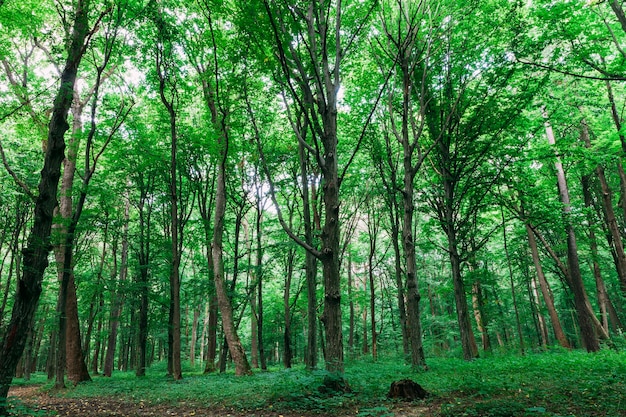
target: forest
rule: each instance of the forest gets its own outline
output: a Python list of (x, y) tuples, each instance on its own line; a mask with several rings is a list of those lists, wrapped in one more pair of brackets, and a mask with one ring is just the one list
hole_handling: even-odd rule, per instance
[(626, 65), (626, 17), (622, 0), (0, 0), (0, 335), (0, 416), (7, 413), (5, 400), (13, 379), (40, 373), (58, 389), (122, 372), (142, 377), (154, 366), (174, 381), (184, 379), (183, 369), (243, 376), (271, 369), (325, 370), (327, 388), (347, 393), (354, 382), (346, 368), (395, 359), (416, 373), (429, 373), (430, 364), (446, 357), (469, 361), (501, 354), (526, 355), (553, 350), (623, 351), (626, 316), (626, 132), (624, 124)]

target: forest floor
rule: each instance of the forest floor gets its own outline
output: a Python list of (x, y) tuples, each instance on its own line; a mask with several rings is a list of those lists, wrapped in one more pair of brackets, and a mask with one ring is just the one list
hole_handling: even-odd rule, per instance
[[(62, 416), (83, 417), (167, 417), (171, 416), (184, 417), (271, 417), (320, 417), (324, 415), (318, 412), (301, 413), (303, 412), (280, 413), (269, 410), (257, 410), (253, 412), (247, 412), (215, 406), (210, 407), (194, 406), (187, 404), (174, 405), (137, 403), (115, 398), (98, 397), (82, 398), (70, 398), (53, 395), (41, 390), (42, 385), (12, 386), (8, 395), (21, 404), (14, 412), (17, 416), (24, 417)], [(432, 403), (427, 405), (419, 403), (400, 402), (385, 410), (395, 417), (429, 417), (438, 415), (439, 404)], [(350, 416), (359, 415), (359, 409), (348, 409), (332, 413), (333, 417)]]
[[(9, 410), (14, 417), (50, 417), (54, 416), (91, 417), (205, 416), (244, 417), (409, 417), (626, 417), (626, 345), (620, 351), (605, 349), (594, 354), (556, 349), (538, 353), (494, 355), (469, 362), (453, 358), (428, 358), (429, 371), (415, 372), (400, 358), (384, 358), (374, 362), (365, 358), (347, 363), (345, 375), (350, 390), (329, 392), (325, 383), (330, 375), (324, 370), (307, 371), (302, 367), (283, 369), (277, 366), (266, 372), (256, 370), (252, 376), (235, 376), (233, 372), (221, 374), (204, 374), (201, 366), (184, 368), (184, 379), (175, 381), (166, 376), (166, 363), (154, 363), (143, 378), (137, 378), (133, 372), (115, 371), (112, 377), (93, 376), (91, 381), (56, 392), (44, 373), (33, 373), (29, 382), (16, 377), (9, 394)], [(430, 394), (426, 399), (413, 402), (401, 402), (387, 398), (391, 382), (411, 378)]]

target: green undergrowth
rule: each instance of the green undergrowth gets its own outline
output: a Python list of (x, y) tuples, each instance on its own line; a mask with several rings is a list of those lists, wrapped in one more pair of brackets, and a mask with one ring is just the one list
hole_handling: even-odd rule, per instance
[[(185, 370), (183, 381), (172, 381), (165, 376), (165, 369), (160, 364), (151, 368), (146, 377), (136, 378), (133, 373), (116, 372), (112, 378), (96, 376), (89, 382), (56, 394), (74, 398), (97, 397), (102, 396), (122, 399), (134, 403), (155, 404), (173, 404), (221, 408), (249, 412), (262, 411), (338, 414), (384, 417), (393, 415), (395, 402), (386, 398), (390, 382), (410, 377), (433, 395), (416, 404), (434, 410), (433, 415), (444, 417), (460, 416), (473, 417), (539, 417), (626, 416), (626, 353), (606, 350), (594, 354), (557, 350), (520, 356), (510, 355), (492, 356), (470, 362), (447, 358), (429, 358), (429, 371), (414, 372), (400, 359), (387, 358), (376, 362), (364, 359), (346, 364), (345, 378), (350, 384), (351, 392), (331, 393), (319, 389), (328, 375), (324, 370), (309, 372), (299, 367), (287, 370), (275, 368), (249, 376), (237, 377), (231, 373), (205, 375), (190, 368)], [(41, 383), (41, 376), (28, 383)]]

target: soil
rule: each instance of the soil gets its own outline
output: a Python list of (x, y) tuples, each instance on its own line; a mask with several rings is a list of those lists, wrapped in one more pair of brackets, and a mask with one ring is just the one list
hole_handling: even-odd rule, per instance
[[(306, 413), (280, 414), (270, 410), (266, 411), (262, 410), (246, 412), (216, 407), (209, 408), (184, 404), (170, 405), (157, 405), (140, 403), (131, 403), (119, 399), (102, 397), (82, 398), (68, 398), (51, 395), (41, 391), (39, 386), (28, 386), (24, 387), (12, 387), (9, 392), (9, 396), (17, 398), (30, 409), (35, 410), (37, 414), (17, 414), (21, 417), (28, 417), (32, 415), (39, 417), (43, 415), (81, 417), (168, 417), (172, 416), (183, 417), (295, 417), (323, 417), (323, 414), (315, 413)], [(392, 403), (385, 404), (396, 417), (430, 417), (435, 415), (434, 407), (427, 407), (422, 404), (414, 403)], [(359, 410), (346, 410), (332, 416), (335, 417), (358, 415)], [(368, 415), (378, 415), (376, 412)]]

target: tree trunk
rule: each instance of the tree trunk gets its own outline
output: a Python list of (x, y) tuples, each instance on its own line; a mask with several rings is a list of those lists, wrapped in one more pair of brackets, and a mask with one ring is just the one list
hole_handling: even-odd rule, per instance
[(71, 272), (68, 287), (66, 310), (67, 321), (66, 336), (66, 350), (67, 376), (70, 381), (75, 384), (86, 381), (91, 381), (86, 364), (85, 358), (83, 352), (81, 340), (80, 325), (78, 317), (78, 307), (75, 280), (75, 276)]
[(349, 302), (349, 341), (348, 339), (349, 352), (353, 360), (355, 357), (355, 305), (353, 297), (353, 293), (354, 283), (352, 269), (352, 260), (349, 254), (348, 257), (347, 275), (348, 273), (347, 291)]
[[(317, 260), (312, 253), (306, 250), (305, 257), (305, 277), (307, 288), (307, 345), (305, 353), (305, 363), (307, 370), (314, 370), (317, 366), (317, 322), (318, 318), (317, 313)], [(302, 186), (303, 217), (305, 233), (305, 241), (310, 245), (314, 245), (313, 232), (315, 223), (312, 218), (311, 211), (311, 206), (316, 201), (315, 197), (311, 200), (310, 191), (309, 174), (307, 166), (308, 162), (304, 145), (301, 140), (298, 143), (298, 150), (300, 169), (300, 174)]]
[(8, 415), (5, 402), (12, 378), (25, 346), (28, 330), (33, 326), (33, 319), (42, 290), (41, 286), (44, 272), (48, 265), (48, 255), (50, 251), (50, 237), (61, 167), (65, 148), (64, 135), (69, 128), (67, 118), (73, 97), (73, 91), (79, 64), (84, 52), (84, 43), (88, 30), (88, 17), (90, 0), (80, 0), (76, 5), (71, 39), (66, 62), (61, 75), (60, 86), (54, 101), (52, 116), (49, 126), (46, 152), (34, 210), (35, 214), (27, 245), (23, 254), (23, 274), (18, 282), (10, 321), (6, 327), (0, 347), (0, 416)]
[(260, 368), (259, 367), (259, 363), (258, 340), (259, 342), (258, 333), (258, 329), (259, 327), (257, 319), (257, 300), (256, 293), (255, 291), (250, 299), (251, 318), (250, 323), (250, 352), (251, 350), (250, 358), (251, 366), (256, 369)]
[(193, 368), (195, 366), (196, 352), (197, 338), (199, 321), (200, 313), (200, 309), (198, 305), (193, 308), (193, 316), (191, 336), (190, 351), (189, 355), (190, 359), (190, 364)]
[(224, 223), (226, 203), (226, 188), (225, 184), (226, 168), (226, 160), (228, 153), (228, 141), (224, 132), (222, 132), (224, 141), (221, 144), (222, 147), (221, 154), (222, 159), (218, 169), (218, 173), (215, 203), (215, 210), (214, 229), (212, 247), (212, 252), (214, 271), (214, 277), (219, 310), (221, 313), (225, 337), (230, 353), (235, 364), (235, 371), (236, 375), (247, 375), (251, 374), (251, 369), (237, 333), (234, 320), (231, 302), (227, 294), (225, 286), (222, 243), (224, 230)]
[[(392, 236), (391, 236), (394, 253), (395, 279), (397, 290), (396, 296), (399, 314), (399, 318), (402, 335), (403, 349), (404, 356), (407, 358), (410, 352), (409, 345), (409, 334), (405, 302), (405, 289), (402, 277), (403, 278), (400, 247), (399, 240), (399, 221), (396, 214), (390, 214), (393, 223), (392, 228)], [(397, 206), (395, 211), (397, 214)]]
[(137, 280), (139, 296), (138, 327), (138, 362), (136, 370), (136, 376), (139, 377), (145, 376), (147, 361), (148, 316), (149, 300), (149, 272), (151, 257), (150, 243), (151, 223), (151, 215), (152, 207), (150, 199), (154, 182), (148, 175), (148, 180), (140, 173), (138, 182), (140, 195), (138, 207), (139, 225), (139, 241), (138, 260), (139, 274)]
[(377, 345), (377, 333), (375, 309), (376, 309), (376, 300), (374, 272), (374, 258), (376, 254), (377, 233), (380, 220), (376, 212), (373, 217), (368, 214), (369, 243), (368, 266), (368, 273), (370, 296), (369, 302), (371, 326), (370, 330), (371, 334), (372, 357), (375, 362), (378, 356)]
[(483, 304), (484, 304), (481, 285), (479, 280), (475, 280), (472, 286), (472, 302), (474, 313), (474, 317), (479, 331), (481, 336), (483, 351), (490, 351), (491, 349), (490, 340), (487, 328), (486, 323)]
[(413, 151), (415, 147), (409, 140), (409, 116), (410, 73), (404, 67), (404, 92), (402, 130), (403, 160), (404, 169), (403, 186), (403, 207), (404, 211), (402, 225), (402, 240), (404, 255), (406, 262), (407, 316), (407, 326), (410, 343), (411, 361), (412, 368), (426, 368), (425, 356), (423, 348), (421, 320), (419, 303), (421, 298), (418, 287), (416, 254), (413, 236), (414, 196), (414, 180), (417, 170), (413, 165)]
[[(257, 195), (256, 230), (255, 236), (256, 238), (256, 259), (255, 264), (257, 288), (257, 319), (258, 331), (257, 331), (259, 355), (261, 369), (265, 371), (267, 370), (267, 362), (265, 353), (264, 336), (263, 328), (264, 324), (263, 293), (263, 281), (264, 277), (263, 272), (263, 251), (261, 238), (262, 236), (262, 230), (261, 226), (263, 210), (262, 209), (260, 187), (257, 187)], [(251, 298), (255, 298), (254, 294)], [(288, 284), (285, 284), (287, 289)]]
[[(563, 206), (562, 208), (566, 226), (567, 244), (568, 269), (570, 277), (569, 282), (574, 295), (574, 299), (583, 345), (590, 352), (594, 352), (599, 350), (600, 346), (593, 322), (587, 307), (588, 301), (583, 282), (578, 259), (578, 252), (575, 233), (572, 223), (571, 214), (572, 209), (570, 202), (568, 189), (564, 171), (560, 159), (557, 154), (554, 164), (557, 176), (557, 183), (559, 192)], [(554, 147), (556, 143), (553, 131), (544, 109), (544, 114), (546, 134), (550, 145)]]
[(509, 279), (511, 288), (512, 299), (514, 308), (516, 323), (516, 327), (518, 335), (520, 345), (519, 346), (521, 355), (524, 355), (525, 351), (524, 341), (520, 318), (516, 294), (515, 289), (515, 285), (513, 273), (513, 269), (511, 264), (511, 260), (508, 249), (508, 245), (506, 231), (506, 223), (504, 215), (504, 210), (501, 206), (501, 213), (503, 232), (503, 240), (509, 275)]
[[(81, 102), (77, 92), (73, 92), (75, 97), (71, 109), (73, 118), (72, 127), (72, 133), (67, 143), (67, 152), (63, 164), (63, 172), (59, 200), (58, 213), (61, 219), (52, 226), (59, 243), (54, 245), (54, 251), (59, 282), (63, 284), (65, 263), (68, 252), (73, 250), (72, 246), (66, 247), (68, 227), (72, 220), (73, 208), (73, 201), (72, 197), (73, 185), (76, 169), (76, 161), (83, 129), (82, 120), (85, 102)], [(64, 382), (66, 366), (69, 374), (80, 383), (81, 371), (81, 359), (75, 356), (78, 351), (76, 345), (76, 337), (80, 337), (80, 333), (76, 334), (78, 328), (78, 318), (76, 294), (73, 271), (69, 271), (69, 283), (60, 285), (58, 304), (59, 308), (65, 307), (64, 311), (58, 310), (59, 317), (65, 315), (64, 335), (60, 338), (66, 341), (57, 347), (57, 354), (64, 358), (62, 362), (57, 359), (56, 368), (56, 381), (55, 386), (59, 388), (64, 387)], [(78, 340), (78, 348), (82, 349)], [(69, 267), (73, 269), (73, 264)]]
[(539, 291), (537, 287), (537, 281), (536, 276), (532, 276), (531, 280), (531, 284), (533, 292), (536, 308), (539, 323), (541, 332), (541, 339), (542, 347), (547, 347), (549, 343), (549, 339), (548, 328), (545, 318), (540, 309), (541, 302), (539, 301), (541, 300)]
[(283, 336), (283, 366), (287, 369), (292, 368), (292, 359), (293, 355), (291, 343), (291, 311), (290, 296), (294, 267), (295, 249), (289, 249), (287, 256), (287, 270), (284, 290), (283, 295), (283, 302), (284, 320), (285, 324)]
[[(623, 244), (622, 239), (613, 206), (612, 196), (613, 194), (606, 178), (604, 169), (601, 165), (597, 165), (595, 172), (601, 187), (601, 191), (603, 211), (605, 219), (605, 223), (610, 233), (612, 246), (615, 254), (615, 264), (622, 292), (626, 295), (626, 255)], [(583, 176), (583, 191), (586, 206), (593, 207), (590, 185), (591, 179), (587, 176)], [(581, 128), (581, 138), (587, 148), (591, 148), (591, 143), (587, 124), (583, 120)]]
[[(117, 334), (124, 301), (124, 291), (118, 288), (124, 285), (128, 274), (128, 248), (129, 244), (128, 240), (130, 208), (130, 199), (127, 193), (125, 200), (124, 220), (122, 242), (121, 266), (119, 272), (119, 280), (117, 284), (118, 289), (114, 295), (112, 305), (110, 320), (110, 329), (107, 344), (107, 348), (104, 365), (104, 376), (111, 377), (113, 369), (114, 358), (116, 349)], [(114, 270), (118, 269), (114, 267)]]
[(458, 324), (460, 332), (463, 355), (464, 360), (472, 360), (478, 357), (478, 350), (471, 324), (464, 283), (461, 272), (461, 260), (458, 251), (458, 245), (455, 227), (453, 218), (452, 183), (444, 177), (444, 181), (445, 229), (448, 242), (448, 251), (451, 264), (451, 269)]

